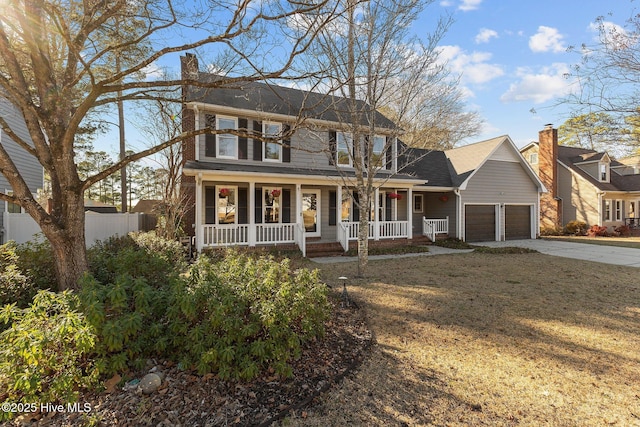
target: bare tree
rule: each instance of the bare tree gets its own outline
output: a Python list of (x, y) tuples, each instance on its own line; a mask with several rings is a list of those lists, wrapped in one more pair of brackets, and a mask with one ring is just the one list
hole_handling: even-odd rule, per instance
[[(76, 134), (100, 108), (114, 107), (118, 102), (142, 102), (163, 99), (183, 85), (219, 87), (236, 83), (284, 76), (294, 60), (307, 49), (309, 42), (331, 14), (315, 14), (315, 22), (308, 30), (292, 29), (284, 23), (324, 8), (327, 3), (290, 1), (175, 3), (171, 0), (143, 0), (136, 2), (121, 0), (69, 0), (58, 2), (47, 0), (7, 0), (0, 3), (0, 92), (23, 116), (31, 141), (21, 138), (5, 119), (0, 118), (0, 125), (5, 133), (41, 164), (51, 179), (51, 211), (47, 212), (37, 201), (7, 151), (0, 144), (0, 169), (12, 187), (13, 194), (0, 193), (0, 199), (19, 205), (35, 219), (52, 246), (59, 289), (75, 288), (79, 277), (87, 270), (84, 222), (83, 194), (85, 190), (133, 161), (158, 152), (184, 139), (210, 130), (189, 131), (155, 146), (121, 158), (114, 164), (84, 179), (79, 176), (74, 149)], [(213, 81), (155, 79), (148, 77), (148, 72), (162, 60), (177, 62), (177, 53), (196, 50), (202, 56), (213, 58), (216, 52), (223, 51), (227, 58), (234, 58), (234, 68), (225, 70), (227, 78)], [(122, 62), (120, 71), (115, 65), (114, 56), (147, 42), (151, 50), (129, 62)], [(130, 22), (143, 23), (141, 31), (130, 31), (116, 23)], [(277, 48), (278, 55), (268, 54)]]
[[(396, 142), (403, 133), (400, 124), (417, 123), (434, 112), (446, 111), (446, 108), (433, 108), (434, 103), (444, 107), (445, 98), (438, 95), (449, 91), (449, 99), (457, 99), (455, 84), (447, 79), (448, 74), (445, 64), (439, 61), (437, 45), (452, 23), (449, 17), (441, 18), (425, 41), (409, 34), (411, 25), (419, 15), (434, 0), (375, 0), (364, 2), (353, 0), (339, 0), (340, 17), (325, 28), (315, 40), (311, 54), (309, 69), (322, 70), (321, 78), (335, 96), (332, 108), (338, 117), (343, 130), (350, 135), (349, 148), (340, 154), (349, 157), (348, 164), (352, 165), (355, 176), (354, 182), (342, 175), (345, 186), (351, 185), (352, 199), (359, 205), (358, 252), (358, 275), (363, 275), (368, 261), (369, 208), (376, 186), (380, 185), (376, 175), (385, 165), (385, 156), (378, 153), (391, 151), (398, 157), (403, 157), (406, 146)], [(393, 123), (378, 112), (384, 108), (392, 113)], [(433, 118), (434, 122), (447, 122), (447, 113)], [(338, 171), (343, 171), (339, 157), (335, 162)], [(377, 138), (382, 128), (386, 137), (381, 141)], [(429, 138), (422, 144), (416, 139), (414, 145), (423, 146)], [(329, 150), (330, 157), (336, 155)]]
[[(573, 120), (592, 117), (600, 113), (607, 113), (607, 121), (615, 121), (612, 127), (622, 128), (632, 126), (640, 104), (640, 16), (634, 8), (630, 18), (626, 19), (624, 25), (617, 25), (610, 21), (611, 17), (599, 16), (595, 22), (599, 37), (596, 44), (583, 44), (578, 48), (571, 46), (570, 50), (581, 54), (581, 60), (572, 67), (572, 73), (565, 76), (574, 83), (573, 90), (568, 96), (563, 98), (561, 102), (574, 107)], [(638, 148), (637, 138), (632, 135), (633, 132), (622, 132), (618, 141), (609, 147), (619, 151)]]

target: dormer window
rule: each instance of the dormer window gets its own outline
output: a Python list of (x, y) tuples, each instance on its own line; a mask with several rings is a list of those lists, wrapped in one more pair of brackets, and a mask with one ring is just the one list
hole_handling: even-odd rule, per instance
[(609, 177), (610, 173), (609, 164), (607, 163), (601, 163), (603, 162), (599, 163), (599, 178), (600, 182), (609, 182)]

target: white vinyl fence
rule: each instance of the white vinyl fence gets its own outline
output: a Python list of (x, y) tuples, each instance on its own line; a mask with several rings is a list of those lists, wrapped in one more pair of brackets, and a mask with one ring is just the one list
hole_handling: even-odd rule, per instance
[[(85, 212), (85, 239), (87, 246), (92, 246), (98, 240), (104, 240), (114, 235), (123, 236), (133, 231), (139, 231), (143, 214), (137, 213), (105, 213)], [(18, 243), (24, 243), (35, 239), (35, 235), (41, 232), (40, 228), (34, 220), (28, 214), (22, 213), (12, 213), (4, 212), (3, 217), (3, 229), (2, 244), (12, 239)]]

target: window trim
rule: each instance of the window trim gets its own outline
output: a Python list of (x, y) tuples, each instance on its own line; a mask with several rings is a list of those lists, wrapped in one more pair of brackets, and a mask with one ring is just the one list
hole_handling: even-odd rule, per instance
[[(282, 139), (278, 139), (279, 142), (269, 143), (267, 141), (263, 141), (262, 157), (262, 161), (269, 162), (278, 163), (282, 163), (283, 159), (283, 143)], [(279, 129), (277, 134), (282, 135), (283, 124), (278, 122), (268, 121), (262, 121), (262, 136), (267, 137), (266, 127), (270, 125), (277, 125)], [(267, 144), (275, 144), (278, 148), (278, 159), (271, 159), (266, 157), (267, 153)]]
[(600, 182), (610, 182), (610, 168), (608, 163), (604, 162), (599, 162), (598, 167), (598, 178)]
[[(351, 153), (354, 143), (353, 138), (353, 134), (350, 132), (336, 131), (336, 153), (335, 164), (340, 167), (353, 167), (353, 161)], [(339, 159), (341, 141), (341, 135), (344, 140), (346, 145), (346, 149), (348, 164), (344, 163), (340, 163)]]
[(539, 160), (539, 156), (538, 153), (530, 153), (529, 156), (529, 163), (532, 164), (538, 164)]
[[(261, 188), (262, 200), (262, 224), (282, 224), (283, 209), (282, 202), (282, 196), (283, 188), (280, 186), (265, 186)], [(270, 193), (275, 190), (279, 190), (280, 193), (277, 199), (278, 201), (278, 222), (267, 222), (267, 201), (264, 193)]]
[[(7, 201), (5, 201), (4, 207), (4, 211), (7, 213), (25, 213), (24, 208), (18, 204)], [(20, 212), (10, 212), (9, 209), (9, 205), (13, 205), (18, 207), (20, 210)], [(13, 190), (5, 189), (4, 193), (10, 196), (13, 196)]]
[[(225, 133), (217, 133), (216, 136), (216, 157), (220, 159), (238, 159), (238, 155), (239, 145), (238, 136), (236, 135)], [(220, 138), (226, 135), (234, 138), (234, 155), (230, 156), (226, 155), (221, 155), (220, 152), (221, 143)], [(227, 127), (220, 127), (220, 120), (232, 120), (234, 123), (234, 128), (232, 129), (238, 130), (238, 117), (226, 116), (220, 115), (216, 115), (216, 129), (224, 129)]]
[[(424, 213), (424, 195), (422, 194), (413, 194), (413, 213)], [(418, 199), (420, 201), (419, 204), (419, 209), (416, 207), (417, 205), (416, 201), (417, 203)]]
[(614, 215), (615, 221), (622, 221), (623, 215), (623, 205), (622, 200), (616, 200), (618, 199), (614, 200)]
[(610, 223), (612, 216), (612, 200), (610, 199), (606, 199), (605, 201), (604, 214), (604, 221), (609, 221)]
[[(376, 134), (373, 138), (373, 144), (371, 150), (372, 155), (379, 155), (380, 161), (380, 165), (378, 166), (382, 171), (387, 169), (385, 148), (387, 139), (385, 135)], [(377, 138), (381, 139), (382, 143), (380, 151), (376, 153), (375, 147)]]

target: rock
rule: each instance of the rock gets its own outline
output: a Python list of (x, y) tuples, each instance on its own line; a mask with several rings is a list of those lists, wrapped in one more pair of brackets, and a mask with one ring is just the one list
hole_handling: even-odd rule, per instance
[(155, 373), (149, 373), (143, 377), (139, 384), (141, 389), (144, 394), (151, 394), (155, 392), (161, 385), (162, 381), (159, 375)]

